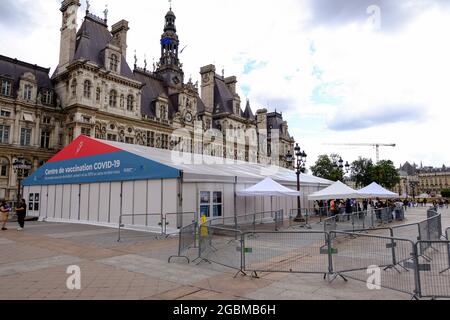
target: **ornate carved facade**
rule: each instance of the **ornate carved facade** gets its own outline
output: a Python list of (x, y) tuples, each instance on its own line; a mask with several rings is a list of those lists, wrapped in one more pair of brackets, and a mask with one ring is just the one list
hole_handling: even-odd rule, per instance
[[(288, 167), (284, 157), (293, 147), (294, 140), (289, 134), (287, 124), (280, 113), (268, 113), (266, 109), (258, 110), (255, 117), (248, 100), (243, 111), (241, 99), (236, 91), (237, 78), (217, 75), (215, 66), (209, 65), (201, 68), (201, 84), (185, 81), (183, 66), (179, 58), (180, 41), (177, 34), (175, 13), (171, 10), (166, 14), (164, 29), (161, 38), (161, 58), (151, 71), (140, 67), (135, 63), (133, 71), (126, 62), (128, 22), (123, 20), (115, 24), (109, 30), (106, 15), (103, 20), (87, 11), (79, 29), (76, 24), (80, 0), (63, 0), (61, 8), (62, 20), (59, 64), (50, 79), (48, 69), (0, 56), (0, 76), (2, 83), (0, 99), (0, 198), (14, 199), (16, 192), (15, 177), (11, 164), (17, 156), (23, 156), (33, 162), (33, 170), (46, 161), (59, 150), (81, 134), (97, 138), (167, 149), (177, 148), (182, 141), (171, 134), (177, 129), (183, 129), (192, 140), (182, 149), (247, 161), (269, 163), (272, 153), (280, 154), (279, 165)], [(228, 148), (220, 144), (221, 140), (228, 143)]]

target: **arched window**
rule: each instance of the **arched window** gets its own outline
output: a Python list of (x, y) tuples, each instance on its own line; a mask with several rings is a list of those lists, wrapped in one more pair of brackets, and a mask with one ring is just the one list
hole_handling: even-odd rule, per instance
[(117, 107), (117, 92), (115, 90), (111, 90), (110, 92), (109, 103), (110, 107)]
[(77, 93), (77, 81), (75, 78), (72, 82), (71, 86), (72, 96), (75, 97)]
[(91, 88), (92, 86), (91, 81), (87, 80), (84, 83), (84, 97), (88, 99), (92, 98), (91, 97)]
[(2, 177), (6, 177), (8, 176), (9, 162), (7, 158), (0, 157), (0, 176)]
[(116, 72), (117, 72), (118, 68), (118, 62), (119, 64), (118, 58), (116, 54), (112, 54), (110, 58), (110, 70)]
[(133, 111), (134, 109), (134, 99), (133, 95), (128, 95), (127, 100), (127, 110), (129, 111)]

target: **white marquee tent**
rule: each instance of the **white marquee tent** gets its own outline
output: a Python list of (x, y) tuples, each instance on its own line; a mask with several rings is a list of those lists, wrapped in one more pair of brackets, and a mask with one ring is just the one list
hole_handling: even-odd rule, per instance
[(338, 181), (330, 186), (324, 189), (314, 193), (309, 196), (308, 195), (308, 199), (313, 201), (316, 200), (345, 199), (358, 199), (365, 198), (357, 191), (349, 187), (343, 183)]
[[(141, 146), (101, 140), (80, 136), (24, 181), (24, 195), (29, 203), (29, 214), (50, 221), (84, 223), (117, 227), (121, 215), (128, 215), (124, 223), (129, 226), (160, 230), (160, 217), (164, 214), (169, 214), (169, 229), (173, 230), (192, 222), (192, 213), (198, 213), (198, 218), (203, 214), (211, 218), (232, 216), (267, 211), (269, 208), (286, 212), (297, 207), (296, 199), (283, 196), (270, 196), (236, 197), (237, 193), (250, 187), (269, 176), (275, 181), (296, 193), (297, 178), (294, 171), (279, 167), (271, 167), (258, 164), (239, 161), (231, 161), (216, 157), (186, 154)], [(308, 195), (328, 186), (333, 182), (302, 173), (301, 178), (301, 200), (306, 204)]]
[(301, 195), (301, 193), (297, 191), (287, 188), (276, 182), (269, 177), (255, 185), (243, 191), (237, 192), (237, 196), (243, 197), (264, 196), (268, 196), (270, 197), (275, 196), (279, 197), (279, 196), (283, 197), (284, 196), (297, 197)]
[(366, 198), (379, 198), (388, 199), (399, 198), (399, 195), (384, 188), (375, 182), (373, 182), (373, 183), (366, 187), (357, 191), (362, 196)]

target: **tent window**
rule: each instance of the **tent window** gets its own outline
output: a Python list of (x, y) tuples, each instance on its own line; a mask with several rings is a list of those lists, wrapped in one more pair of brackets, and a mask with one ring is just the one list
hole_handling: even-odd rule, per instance
[(213, 217), (222, 217), (222, 209), (223, 199), (222, 192), (218, 192), (200, 191), (200, 215), (208, 218)]

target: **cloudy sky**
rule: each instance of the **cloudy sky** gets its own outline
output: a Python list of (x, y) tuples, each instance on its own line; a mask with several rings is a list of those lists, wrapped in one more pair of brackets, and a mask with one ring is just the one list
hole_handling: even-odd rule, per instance
[[(450, 149), (448, 141), (450, 122), (448, 103), (450, 90), (450, 43), (447, 38), (450, 27), (450, 1), (446, 0), (191, 0), (173, 0), (173, 9), (177, 17), (177, 28), (183, 47), (187, 45), (181, 56), (186, 76), (199, 81), (199, 67), (212, 63), (216, 64), (219, 74), (224, 68), (226, 76), (237, 75), (242, 100), (248, 97), (254, 111), (262, 107), (283, 112), (290, 125), (290, 132), (309, 155), (309, 165), (313, 164), (319, 154), (337, 152), (350, 162), (360, 156), (375, 158), (375, 150), (370, 147), (347, 147), (325, 145), (329, 143), (397, 143), (397, 148), (381, 148), (381, 158), (393, 160), (396, 165), (406, 161), (438, 166), (450, 165)], [(58, 62), (60, 17), (59, 0), (0, 0), (0, 54), (17, 58), (53, 69)], [(128, 60), (131, 66), (135, 49), (141, 66), (146, 55), (149, 66), (158, 56), (164, 16), (168, 9), (168, 0), (91, 0), (91, 12), (101, 16), (107, 2), (110, 24), (125, 18), (130, 22)], [(85, 4), (85, 0), (79, 12), (79, 24), (84, 16)]]

